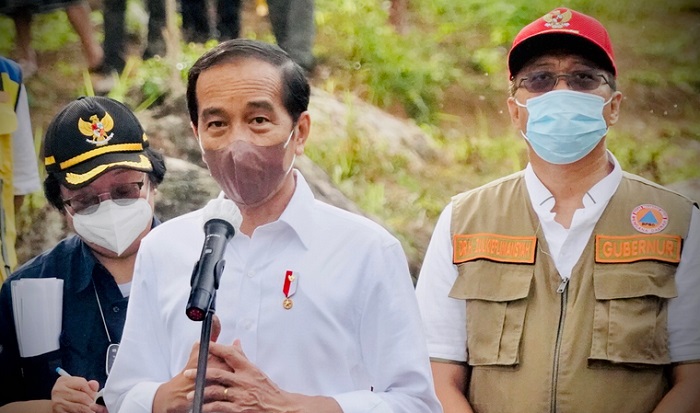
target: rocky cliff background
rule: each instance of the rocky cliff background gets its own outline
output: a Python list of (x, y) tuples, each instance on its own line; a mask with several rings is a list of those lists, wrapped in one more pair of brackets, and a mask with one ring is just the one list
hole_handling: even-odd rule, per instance
[[(218, 186), (211, 177), (201, 159), (199, 148), (191, 132), (184, 96), (175, 94), (153, 109), (142, 111), (137, 114), (151, 140), (151, 144), (166, 155), (167, 176), (158, 190), (156, 201), (156, 213), (163, 221), (204, 206), (208, 200), (219, 194)], [(432, 163), (440, 161), (438, 150), (427, 135), (412, 121), (399, 118), (355, 98), (341, 100), (314, 87), (310, 104), (312, 124), (311, 140), (341, 141), (347, 138), (349, 128), (389, 152), (399, 153), (408, 158), (410, 173), (419, 176), (431, 168)], [(383, 225), (403, 240), (412, 276), (417, 277), (422, 259), (435, 223), (419, 216), (410, 226), (395, 229), (389, 226), (378, 217), (364, 212), (337, 187), (326, 172), (307, 157), (303, 156), (296, 159), (296, 166), (305, 176), (317, 198), (346, 210), (364, 215)], [(31, 214), (36, 217), (30, 222), (24, 222), (18, 244), (20, 259), (25, 260), (52, 246), (69, 232), (62, 216), (47, 205), (43, 205)], [(700, 199), (700, 179), (671, 183), (669, 187), (695, 200)], [(463, 190), (471, 189), (465, 186)], [(445, 204), (450, 200), (444, 199)]]

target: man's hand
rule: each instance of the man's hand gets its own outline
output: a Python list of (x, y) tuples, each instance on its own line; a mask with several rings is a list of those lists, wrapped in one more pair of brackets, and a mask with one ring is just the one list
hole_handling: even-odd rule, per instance
[(697, 413), (700, 405), (700, 363), (694, 362), (683, 364), (675, 365), (672, 370), (671, 382), (672, 386), (670, 390), (664, 397), (654, 411), (654, 413), (686, 413)]
[[(224, 345), (212, 343), (209, 349), (211, 355), (223, 361), (227, 368), (218, 368), (214, 366), (207, 368), (207, 385), (204, 392), (202, 412), (253, 412), (268, 413), (282, 411), (282, 407), (289, 412), (291, 398), (274, 383), (256, 366), (248, 360), (243, 351), (239, 340), (235, 340), (233, 345)], [(186, 370), (184, 375), (193, 379), (196, 375), (196, 369)], [(187, 396), (190, 401), (194, 398), (194, 391)]]
[[(192, 407), (192, 399), (188, 399), (187, 395), (195, 390), (195, 374), (190, 377), (185, 375), (184, 372), (189, 370), (196, 371), (198, 362), (198, 358), (200, 343), (196, 342), (193, 346), (188, 360), (182, 372), (167, 382), (162, 384), (156, 392), (153, 403), (153, 413), (189, 413)], [(211, 345), (217, 340), (221, 329), (221, 322), (215, 314), (212, 320)], [(228, 366), (220, 359), (214, 356), (210, 353), (207, 360), (207, 366), (215, 368), (228, 369)]]
[(91, 408), (94, 404), (95, 397), (99, 389), (99, 382), (92, 380), (88, 382), (85, 378), (74, 376), (60, 376), (52, 388), (51, 397), (52, 413), (104, 413), (99, 411), (96, 411)]

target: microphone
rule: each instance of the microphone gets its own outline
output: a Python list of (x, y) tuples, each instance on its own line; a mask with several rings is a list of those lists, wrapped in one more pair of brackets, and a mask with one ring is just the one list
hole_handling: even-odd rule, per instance
[(186, 309), (186, 314), (192, 321), (202, 321), (213, 306), (214, 297), (219, 285), (219, 281), (225, 265), (226, 260), (222, 259), (227, 242), (231, 239), (242, 223), (242, 217), (239, 209), (233, 201), (223, 198), (223, 193), (217, 198), (209, 201), (203, 210), (203, 215), (205, 238), (200, 258), (194, 267), (191, 279), (191, 291)]

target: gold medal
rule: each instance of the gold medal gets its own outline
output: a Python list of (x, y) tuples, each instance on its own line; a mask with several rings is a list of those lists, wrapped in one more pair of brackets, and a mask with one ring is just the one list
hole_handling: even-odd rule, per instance
[(293, 306), (293, 302), (291, 298), (295, 293), (296, 291), (298, 277), (290, 270), (286, 270), (282, 291), (285, 297), (283, 301), (283, 309), (290, 310)]

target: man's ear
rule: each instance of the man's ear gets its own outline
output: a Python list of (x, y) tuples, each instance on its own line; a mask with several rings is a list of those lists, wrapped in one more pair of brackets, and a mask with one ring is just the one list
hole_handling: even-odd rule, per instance
[(201, 152), (202, 152), (202, 157), (204, 153), (204, 149), (198, 133), (198, 126), (196, 125), (192, 122), (190, 122), (190, 125), (192, 129), (194, 137), (196, 140)]
[(521, 129), (521, 118), (522, 114), (520, 106), (517, 105), (515, 97), (512, 96), (507, 99), (507, 105), (511, 121), (511, 122), (516, 128)]
[(303, 155), (304, 151), (305, 144), (308, 138), (310, 131), (311, 125), (310, 112), (306, 111), (302, 113), (297, 121), (297, 133), (293, 136), (296, 146), (295, 152), (297, 156)]
[(611, 99), (609, 112), (606, 118), (608, 126), (614, 125), (619, 119), (620, 109), (623, 98), (622, 92), (616, 91), (613, 95)]

